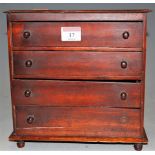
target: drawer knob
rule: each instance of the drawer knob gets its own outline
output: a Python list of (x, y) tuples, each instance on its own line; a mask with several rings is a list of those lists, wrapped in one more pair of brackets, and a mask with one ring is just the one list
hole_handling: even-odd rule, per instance
[(126, 31), (122, 34), (123, 38), (124, 39), (128, 39), (129, 37), (129, 32)]
[(122, 61), (121, 64), (121, 68), (126, 69), (127, 67), (127, 62), (126, 61)]
[(23, 36), (26, 40), (27, 39), (30, 37), (30, 32), (29, 31), (25, 31), (23, 34)]
[(28, 124), (32, 124), (34, 121), (34, 116), (32, 115), (27, 117), (27, 122)]
[(27, 67), (31, 67), (32, 65), (32, 61), (31, 60), (27, 60), (25, 63), (26, 68)]
[(26, 90), (24, 94), (25, 94), (25, 97), (30, 97), (31, 93), (31, 91), (30, 90)]
[(120, 96), (121, 96), (121, 100), (126, 100), (127, 98), (127, 94), (124, 92), (122, 92)]

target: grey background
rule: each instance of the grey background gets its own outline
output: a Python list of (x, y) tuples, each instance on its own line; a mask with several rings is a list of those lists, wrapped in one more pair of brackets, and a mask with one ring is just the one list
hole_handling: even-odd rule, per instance
[[(8, 137), (12, 131), (12, 118), (11, 107), (10, 88), (9, 75), (8, 56), (7, 37), (6, 17), (4, 13), (1, 12), (12, 9), (33, 9), (40, 8), (45, 9), (43, 8), (52, 9), (89, 9), (136, 9), (147, 8), (152, 10), (153, 12), (148, 14), (148, 31), (149, 35), (147, 39), (148, 42), (147, 47), (147, 63), (146, 82), (146, 86), (145, 109), (145, 127), (148, 137), (149, 141), (148, 145), (144, 145), (143, 150), (155, 150), (155, 91), (155, 51), (154, 52), (155, 47), (155, 4), (0, 4), (0, 150), (20, 150), (16, 146), (16, 142), (8, 142)], [(134, 150), (132, 145), (115, 144), (96, 144), (74, 143), (51, 143), (27, 142), (25, 147), (21, 150), (107, 150), (113, 151), (111, 150)]]

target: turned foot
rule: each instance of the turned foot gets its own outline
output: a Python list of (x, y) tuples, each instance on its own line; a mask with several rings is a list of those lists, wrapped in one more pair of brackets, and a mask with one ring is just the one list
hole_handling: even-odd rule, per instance
[(143, 147), (143, 144), (139, 143), (135, 143), (137, 144), (134, 144), (134, 149), (138, 151), (141, 151)]
[(18, 149), (19, 148), (23, 148), (25, 146), (25, 142), (23, 141), (18, 141), (17, 144)]

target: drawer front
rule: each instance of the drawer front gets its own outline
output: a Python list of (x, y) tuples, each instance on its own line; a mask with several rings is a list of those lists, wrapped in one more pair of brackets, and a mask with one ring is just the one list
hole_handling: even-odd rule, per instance
[(112, 137), (140, 137), (140, 109), (130, 109), (108, 108), (98, 107), (94, 108), (90, 107), (50, 107), (20, 106), (16, 106), (16, 134), (40, 135), (65, 136), (79, 136)]
[(86, 52), (56, 51), (23, 51), (21, 52), (14, 52), (13, 56), (14, 66), (14, 78), (44, 78), (49, 79), (47, 78), (60, 79), (95, 79), (99, 80), (110, 79), (128, 79), (132, 80), (132, 79), (136, 80), (141, 78), (142, 70), (142, 52)]
[(84, 82), (78, 81), (61, 81), (53, 80), (55, 81), (49, 80), (51, 81), (45, 80), (13, 80), (12, 90), (13, 96), (13, 100), (15, 105), (23, 105), (56, 106), (94, 106), (117, 107), (132, 107), (139, 108), (140, 106), (140, 83), (136, 83), (106, 82), (94, 82), (82, 81)]
[[(21, 48), (26, 47), (56, 47), (107, 47), (130, 48), (141, 48), (142, 46), (143, 38), (142, 40), (143, 30), (143, 26), (142, 22), (13, 22), (12, 25), (12, 37), (13, 47)], [(61, 32), (61, 27), (66, 27), (68, 28), (63, 30), (69, 33), (68, 39), (72, 41), (62, 41), (62, 39), (61, 39), (64, 35), (65, 34)], [(81, 37), (81, 40), (80, 40), (75, 37)], [(78, 31), (78, 35), (76, 32)]]

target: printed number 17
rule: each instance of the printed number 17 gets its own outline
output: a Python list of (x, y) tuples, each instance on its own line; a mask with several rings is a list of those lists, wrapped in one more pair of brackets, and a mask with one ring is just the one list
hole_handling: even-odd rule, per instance
[(74, 38), (75, 34), (76, 33), (69, 33), (69, 37), (72, 38)]

